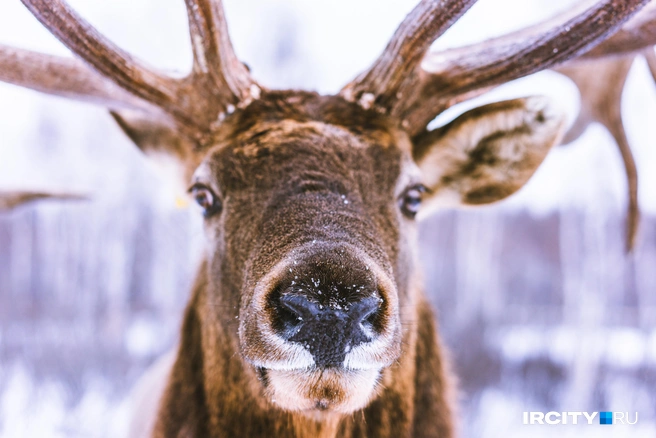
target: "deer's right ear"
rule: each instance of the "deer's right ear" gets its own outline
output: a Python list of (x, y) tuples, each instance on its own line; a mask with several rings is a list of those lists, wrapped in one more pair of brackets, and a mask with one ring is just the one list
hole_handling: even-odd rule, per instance
[(178, 185), (180, 190), (185, 191), (192, 172), (188, 167), (191, 158), (189, 154), (196, 149), (192, 140), (180, 133), (174, 124), (161, 118), (148, 115), (137, 111), (123, 110), (109, 112), (123, 131), (135, 144), (143, 152), (157, 164), (159, 168), (169, 174)]
[(173, 123), (161, 118), (152, 116), (135, 111), (125, 110), (119, 111), (110, 111), (112, 116), (123, 131), (146, 155), (153, 156), (167, 155), (176, 160), (185, 161), (190, 151), (194, 150), (194, 145), (192, 141), (180, 133)]
[(551, 147), (558, 143), (562, 137), (565, 123), (564, 113), (553, 108), (546, 97), (530, 97), (485, 105), (465, 113), (443, 127), (421, 134), (414, 139), (413, 155), (422, 173), (422, 180), (429, 190), (427, 204), (466, 205), (488, 204), (503, 199), (520, 189), (533, 174)]

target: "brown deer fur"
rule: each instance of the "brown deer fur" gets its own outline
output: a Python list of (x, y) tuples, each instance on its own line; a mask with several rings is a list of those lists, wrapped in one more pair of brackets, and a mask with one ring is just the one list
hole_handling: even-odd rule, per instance
[[(209, 173), (204, 183), (212, 185), (224, 201), (222, 214), (207, 220), (206, 229), (209, 239), (208, 256), (201, 269), (185, 317), (177, 359), (161, 404), (154, 436), (286, 436), (453, 437), (452, 409), (454, 396), (447, 362), (437, 336), (433, 316), (424, 298), (415, 255), (416, 223), (402, 215), (397, 204), (405, 187), (423, 179), (411, 155), (431, 156), (430, 147), (414, 150), (409, 137), (385, 116), (339, 98), (298, 92), (271, 92), (230, 118), (215, 135), (215, 143), (198, 153)], [(259, 348), (248, 345), (250, 333), (242, 327), (258, 314), (251, 309), (255, 285), (281, 262), (309, 250), (327, 256), (348, 246), (363, 251), (392, 281), (398, 301), (400, 346), (372, 388), (356, 388), (354, 393), (327, 396), (334, 409), (282, 409), (271, 390), (271, 371), (258, 369), (244, 359), (244, 352)], [(453, 167), (461, 173), (509, 163), (497, 149), (481, 153), (500, 141), (511, 145), (516, 135), (533, 136), (540, 143), (515, 152), (517, 160), (531, 162), (529, 176), (559, 136), (563, 118), (550, 113), (546, 107), (534, 108), (533, 117), (527, 108), (544, 100), (523, 99), (479, 109), (452, 122), (451, 135), (431, 140), (440, 153), (463, 154), (470, 159)], [(456, 128), (474, 117), (506, 117), (506, 124), (493, 121), (490, 131), (482, 131), (475, 145), (463, 144)], [(324, 397), (314, 391), (341, 392), (343, 383), (320, 374), (304, 375), (316, 383), (309, 396)], [(339, 410), (347, 401), (364, 391), (366, 406), (348, 413)], [(487, 189), (483, 203), (508, 195), (508, 189), (495, 191), (495, 183)], [(527, 177), (504, 181), (518, 187)], [(437, 200), (440, 188), (435, 184), (431, 192)], [(445, 137), (458, 146), (444, 146)]]
[[(444, 360), (437, 345), (433, 324), (416, 281), (414, 252), (404, 237), (416, 227), (398, 212), (397, 199), (402, 168), (411, 164), (410, 142), (388, 119), (337, 98), (322, 98), (310, 94), (281, 93), (253, 104), (235, 118), (234, 125), (226, 125), (227, 135), (206, 154), (225, 201), (220, 223), (208, 223), (213, 247), (199, 274), (191, 302), (186, 312), (180, 349), (162, 405), (155, 436), (177, 436), (182, 431), (189, 436), (448, 436), (452, 433), (450, 402), (445, 388), (449, 386)], [(259, 374), (240, 357), (239, 323), (249, 314), (240, 307), (252, 293), (252, 284), (295, 249), (316, 240), (313, 250), (349, 244), (365, 250), (396, 281), (401, 311), (403, 353), (381, 376), (376, 400), (360, 412), (349, 415), (315, 412), (300, 415), (280, 409), (267, 395), (268, 376)], [(425, 327), (419, 340), (417, 326)], [(431, 425), (420, 424), (430, 417)], [(302, 107), (289, 104), (302, 101)]]

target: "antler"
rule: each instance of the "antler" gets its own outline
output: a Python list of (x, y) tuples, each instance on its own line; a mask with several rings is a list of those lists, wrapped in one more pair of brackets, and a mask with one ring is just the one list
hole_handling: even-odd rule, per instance
[[(430, 54), (421, 61), (420, 53), (425, 54), (433, 38), (439, 34), (474, 2), (469, 1), (447, 0), (442, 2), (423, 0), (403, 22), (390, 43), (371, 69), (346, 86), (341, 93), (349, 100), (369, 102), (402, 119), (405, 127), (412, 134), (419, 134), (434, 117), (453, 104), (482, 93), (491, 87), (556, 65), (585, 52), (618, 29), (622, 24), (651, 0), (604, 0), (587, 7), (581, 7), (567, 14), (537, 26), (470, 46)], [(426, 32), (412, 24), (419, 16), (444, 17), (432, 32)], [(376, 73), (384, 79), (377, 82), (370, 78)], [(409, 60), (394, 56), (412, 54)], [(408, 62), (409, 66), (401, 68), (397, 65)]]
[(656, 2), (652, 1), (624, 25), (621, 29), (606, 40), (589, 51), (585, 53), (582, 57), (589, 58), (596, 58), (620, 55), (643, 50), (646, 47), (650, 47), (656, 45)]
[(149, 111), (159, 118), (165, 113), (188, 136), (198, 140), (211, 128), (212, 123), (237, 106), (258, 97), (260, 89), (249, 75), (247, 69), (237, 60), (230, 42), (220, 0), (186, 0), (194, 55), (194, 67), (191, 74), (181, 79), (173, 78), (150, 68), (108, 40), (77, 14), (62, 0), (22, 0), (24, 4), (44, 26), (75, 54), (88, 64), (91, 68), (78, 61), (0, 46), (0, 79), (49, 93), (100, 103), (113, 109), (134, 108)]
[(79, 200), (88, 199), (85, 195), (69, 193), (40, 192), (38, 191), (0, 191), (0, 211), (9, 210), (30, 202), (45, 199), (60, 199)]
[(209, 75), (212, 79), (220, 99), (234, 105), (251, 98), (257, 98), (259, 89), (249, 74), (244, 64), (239, 61), (235, 54), (230, 41), (224, 12), (220, 1), (204, 0), (184, 0), (187, 7), (192, 45), (194, 56), (194, 72), (196, 76)]
[(656, 55), (652, 46), (656, 44), (656, 2), (651, 2), (630, 20), (615, 34), (588, 52), (562, 66), (554, 70), (569, 77), (578, 86), (581, 96), (581, 107), (578, 117), (564, 138), (563, 144), (569, 143), (577, 139), (593, 121), (605, 126), (614, 138), (623, 160), (627, 179), (628, 197), (626, 236), (626, 249), (630, 252), (635, 246), (639, 229), (640, 213), (638, 198), (638, 177), (636, 165), (625, 131), (621, 114), (621, 98), (630, 68), (637, 57), (643, 56), (646, 60), (652, 76), (656, 81)]
[(396, 31), (382, 54), (374, 63), (370, 69), (364, 72), (342, 89), (341, 93), (347, 100), (358, 101), (365, 107), (374, 104), (379, 107), (393, 106), (395, 102), (401, 98), (408, 87), (413, 87), (415, 81), (414, 74), (431, 44), (464, 14), (478, 0), (422, 0), (403, 21)]
[(581, 95), (581, 107), (578, 117), (563, 140), (564, 144), (576, 140), (592, 122), (598, 122), (605, 126), (614, 138), (616, 142), (622, 157), (627, 177), (628, 193), (629, 200), (627, 212), (626, 243), (627, 251), (631, 251), (635, 244), (640, 216), (638, 201), (638, 179), (636, 166), (622, 121), (621, 110), (621, 100), (624, 87), (629, 71), (637, 55), (630, 53), (620, 57), (596, 59), (589, 59), (583, 58), (567, 64), (554, 70), (571, 78), (578, 87)]
[(154, 111), (155, 107), (131, 94), (88, 67), (79, 60), (47, 55), (27, 50), (0, 45), (0, 81), (30, 88), (42, 92), (61, 96), (67, 98), (101, 104), (113, 109), (137, 109)]
[(177, 96), (179, 85), (176, 81), (153, 71), (108, 40), (77, 14), (63, 0), (23, 0), (23, 3), (42, 24), (68, 48), (102, 74), (129, 92), (170, 112), (181, 118), (186, 116), (179, 107)]

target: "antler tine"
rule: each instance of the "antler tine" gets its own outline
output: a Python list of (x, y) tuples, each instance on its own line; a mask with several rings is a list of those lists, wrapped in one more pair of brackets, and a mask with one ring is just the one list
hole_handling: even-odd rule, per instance
[(33, 201), (45, 199), (53, 199), (82, 200), (89, 198), (83, 194), (67, 193), (43, 192), (40, 191), (0, 191), (0, 211), (9, 210)]
[(402, 22), (383, 52), (370, 68), (344, 87), (340, 94), (348, 100), (357, 101), (366, 108), (375, 105), (379, 108), (388, 109), (394, 106), (397, 100), (403, 96), (407, 87), (412, 87), (416, 80), (415, 73), (431, 44), (465, 13), (478, 0), (422, 0)]
[(634, 52), (656, 45), (656, 1), (652, 1), (637, 14), (626, 23), (620, 30), (585, 54), (581, 57), (590, 58), (596, 58), (620, 55), (627, 53)]
[(184, 126), (190, 127), (197, 124), (189, 114), (191, 112), (180, 104), (178, 94), (180, 87), (179, 82), (173, 79), (159, 74), (149, 69), (104, 37), (72, 10), (64, 0), (21, 0), (37, 19), (68, 48), (102, 74), (127, 91), (161, 108), (170, 114)]
[(563, 143), (568, 143), (575, 140), (587, 127), (591, 122), (598, 122), (606, 127), (615, 140), (623, 160), (627, 181), (629, 203), (627, 208), (626, 247), (627, 251), (631, 251), (634, 247), (637, 237), (640, 215), (638, 200), (638, 178), (636, 164), (625, 131), (621, 114), (621, 99), (628, 74), (636, 56), (633, 52), (623, 56), (599, 59), (588, 59), (582, 58), (574, 60), (556, 69), (556, 71), (569, 77), (578, 87), (581, 97), (581, 107), (579, 115), (573, 126), (567, 134)]
[(574, 11), (540, 25), (470, 46), (429, 54), (422, 64), (423, 71), (419, 74), (420, 80), (416, 83), (411, 96), (407, 96), (394, 111), (403, 121), (412, 135), (421, 132), (430, 121), (449, 106), (482, 93), (491, 87), (556, 65), (583, 53), (612, 33), (651, 0), (604, 0), (586, 8), (578, 8)]
[(189, 25), (194, 56), (194, 75), (210, 75), (215, 85), (215, 92), (220, 94), (219, 99), (228, 104), (237, 104), (257, 97), (259, 93), (259, 88), (253, 80), (244, 64), (239, 61), (233, 49), (228, 32), (223, 6), (221, 0), (185, 0), (188, 13)]
[(638, 196), (638, 177), (636, 163), (626, 135), (619, 107), (612, 114), (613, 118), (609, 122), (608, 128), (616, 141), (625, 167), (629, 199), (627, 210), (626, 239), (626, 251), (630, 252), (635, 248), (640, 222), (640, 212)]
[(100, 104), (114, 110), (127, 109), (137, 109), (151, 111), (156, 111), (156, 107), (126, 91), (98, 73), (77, 59), (54, 56), (11, 47), (0, 44), (0, 81), (6, 82), (25, 87), (49, 94), (57, 95), (72, 99)]

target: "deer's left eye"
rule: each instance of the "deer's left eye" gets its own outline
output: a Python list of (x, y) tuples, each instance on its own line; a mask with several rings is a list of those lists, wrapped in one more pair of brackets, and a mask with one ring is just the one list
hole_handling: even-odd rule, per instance
[(417, 185), (409, 188), (405, 191), (401, 198), (401, 203), (400, 207), (403, 214), (407, 217), (411, 219), (415, 217), (419, 210), (423, 199), (423, 195), (427, 190), (425, 186), (421, 185)]
[(220, 211), (222, 206), (220, 201), (218, 198), (210, 188), (201, 184), (194, 184), (189, 190), (189, 191), (196, 202), (203, 210), (204, 217), (208, 217)]

